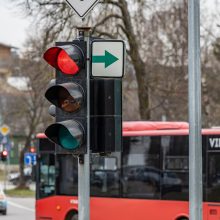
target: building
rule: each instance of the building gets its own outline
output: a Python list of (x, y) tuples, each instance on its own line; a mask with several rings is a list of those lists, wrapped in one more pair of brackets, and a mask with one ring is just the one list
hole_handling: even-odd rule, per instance
[(12, 75), (13, 69), (13, 62), (15, 54), (15, 51), (18, 49), (15, 47), (11, 46), (1, 43), (0, 44), (0, 78), (5, 79)]
[[(10, 163), (18, 163), (19, 151), (19, 145), (21, 145), (23, 141), (23, 139), (22, 135), (23, 135), (17, 127), (21, 127), (17, 124), (15, 128), (13, 121), (14, 117), (12, 113), (9, 117), (8, 114), (10, 108), (11, 110), (12, 103), (16, 100), (21, 96), (21, 91), (15, 86), (11, 85), (10, 80), (11, 79), (18, 68), (18, 57), (17, 52), (18, 48), (8, 45), (1, 43), (0, 44), (0, 107), (0, 126), (4, 125), (2, 124), (7, 124), (10, 128), (11, 132), (10, 133), (10, 140), (12, 144), (12, 147), (10, 151)], [(16, 84), (20, 81), (16, 80)]]

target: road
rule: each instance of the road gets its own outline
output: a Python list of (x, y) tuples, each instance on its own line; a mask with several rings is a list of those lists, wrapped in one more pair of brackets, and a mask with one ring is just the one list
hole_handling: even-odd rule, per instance
[(8, 212), (6, 216), (0, 216), (1, 220), (35, 220), (35, 199), (33, 198), (14, 198), (8, 197)]

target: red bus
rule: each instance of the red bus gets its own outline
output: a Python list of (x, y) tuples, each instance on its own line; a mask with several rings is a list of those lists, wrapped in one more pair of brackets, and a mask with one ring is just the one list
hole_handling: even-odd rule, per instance
[[(91, 162), (91, 176), (90, 180), (91, 192), (91, 215), (91, 220), (162, 220), (188, 220), (189, 179), (188, 156), (188, 124), (184, 122), (123, 122), (123, 152), (115, 152), (110, 155), (105, 157), (96, 155), (92, 155)], [(78, 189), (77, 184), (77, 159), (71, 155), (61, 155), (55, 153), (55, 147), (53, 143), (49, 142), (42, 133), (37, 136), (39, 141), (37, 170), (36, 215), (36, 220), (77, 220), (78, 205), (77, 192)], [(202, 129), (202, 136), (203, 160), (203, 220), (220, 220), (220, 129)]]

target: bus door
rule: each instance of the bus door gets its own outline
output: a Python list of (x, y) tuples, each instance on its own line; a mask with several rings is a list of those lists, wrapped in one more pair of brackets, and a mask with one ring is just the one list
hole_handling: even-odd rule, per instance
[(47, 139), (46, 138), (42, 138), (38, 140), (37, 157), (37, 171), (36, 192), (36, 199), (47, 198), (45, 197), (51, 196), (55, 194), (55, 177), (56, 179), (55, 172), (55, 144), (54, 144)]
[(220, 138), (219, 138), (215, 136), (213, 137), (209, 137), (207, 138), (208, 144), (207, 159), (208, 157), (207, 164), (207, 180), (206, 195), (208, 203), (208, 220), (219, 220), (220, 214), (220, 203), (219, 205), (220, 199)]

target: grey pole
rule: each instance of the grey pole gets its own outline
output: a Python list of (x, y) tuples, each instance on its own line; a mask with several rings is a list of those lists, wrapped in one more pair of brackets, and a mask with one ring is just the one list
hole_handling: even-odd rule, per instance
[(188, 37), (189, 45), (188, 43), (189, 59), (189, 83), (188, 87), (189, 103), (189, 126), (190, 124), (189, 133), (189, 204), (190, 220), (202, 220), (202, 201), (203, 197), (202, 184), (202, 150), (201, 127), (201, 78), (200, 55), (200, 0), (188, 0)]
[(78, 169), (78, 188), (79, 208), (79, 220), (89, 220), (90, 218), (90, 73), (89, 75), (90, 67), (90, 59), (89, 61), (90, 53), (90, 33), (89, 28), (81, 28), (80, 30), (79, 28), (79, 33), (83, 34), (84, 38), (84, 39), (87, 43), (87, 55), (86, 53), (87, 61), (87, 152), (85, 155), (81, 155), (79, 158)]

